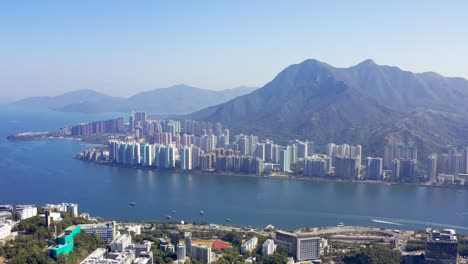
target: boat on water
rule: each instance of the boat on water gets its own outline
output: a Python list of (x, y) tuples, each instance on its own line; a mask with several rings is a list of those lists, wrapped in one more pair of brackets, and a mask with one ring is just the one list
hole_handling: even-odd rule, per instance
[(174, 214), (177, 212), (174, 210), (171, 212)]
[(135, 206), (135, 202), (130, 202), (130, 204), (129, 202), (130, 206)]
[(202, 211), (204, 210), (200, 211), (200, 215), (204, 215), (204, 211)]
[(172, 216), (168, 215), (165, 217), (168, 219), (172, 219)]
[(344, 223), (343, 222), (339, 222), (337, 225), (337, 227), (343, 227), (344, 225)]
[(232, 221), (228, 218), (225, 220), (228, 222)]

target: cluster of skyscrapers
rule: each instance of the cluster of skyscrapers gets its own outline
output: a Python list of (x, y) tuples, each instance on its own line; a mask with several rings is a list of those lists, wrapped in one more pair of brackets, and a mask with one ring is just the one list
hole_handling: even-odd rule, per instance
[[(282, 146), (275, 144), (272, 140), (259, 141), (257, 136), (240, 134), (233, 137), (235, 141), (231, 142), (230, 130), (222, 128), (221, 123), (202, 122), (191, 120), (187, 120), (183, 122), (172, 120), (150, 120), (144, 112), (133, 112), (129, 119), (129, 132), (126, 137), (109, 141), (109, 152), (108, 157), (110, 161), (119, 164), (134, 166), (153, 167), (170, 169), (177, 168), (184, 170), (198, 169), (203, 171), (236, 172), (256, 174), (261, 174), (266, 170), (280, 170), (284, 172), (290, 171), (290, 164), (303, 160), (315, 152), (313, 142), (296, 140), (290, 141), (288, 146)], [(102, 153), (94, 151), (83, 152), (84, 159), (97, 161)]]
[(94, 134), (106, 134), (123, 132), (125, 128), (124, 122), (123, 118), (114, 119), (102, 121), (98, 121), (90, 123), (84, 123), (76, 125), (71, 127), (71, 136), (84, 136)]
[(383, 162), (383, 168), (386, 170), (391, 170), (391, 175), (392, 179), (396, 181), (407, 180), (415, 180), (417, 176), (417, 155), (418, 151), (417, 146), (413, 145), (393, 144), (389, 144), (385, 146)]
[(448, 147), (444, 153), (436, 153), (432, 154), (427, 157), (427, 165), (428, 171), (427, 171), (429, 180), (435, 182), (443, 182), (447, 181), (453, 183), (456, 178), (464, 178), (466, 181), (468, 178), (468, 148), (465, 147), (461, 148), (452, 147)]
[[(120, 135), (109, 141), (109, 152), (90, 150), (82, 153), (82, 158), (93, 161), (107, 160), (117, 164), (171, 169), (212, 171), (257, 174), (298, 171), (297, 167), (301, 168), (305, 177), (323, 177), (330, 175), (340, 178), (400, 181), (415, 181), (419, 175), (418, 166), (418, 149), (416, 145), (391, 144), (385, 145), (383, 157), (371, 157), (363, 158), (361, 145), (338, 144), (328, 143), (324, 154), (316, 154), (313, 141), (290, 140), (287, 145), (279, 145), (268, 139), (260, 141), (257, 136), (240, 134), (231, 137), (229, 129), (224, 129), (220, 123), (191, 120), (180, 121), (174, 120), (150, 120), (145, 112), (133, 112), (129, 119), (129, 125), (126, 131), (122, 118), (76, 125), (71, 128), (72, 135), (78, 136), (96, 133), (112, 133)], [(427, 179), (434, 182), (454, 181), (458, 177), (468, 177), (468, 148), (448, 148), (446, 153), (430, 155), (427, 159)]]
[[(313, 141), (290, 140), (286, 146), (275, 144), (271, 139), (259, 140), (257, 136), (240, 134), (231, 137), (229, 129), (224, 129), (220, 123), (215, 123), (191, 120), (180, 121), (172, 120), (150, 120), (145, 112), (133, 112), (129, 119), (129, 125), (125, 136), (109, 141), (109, 147), (108, 160), (113, 163), (134, 166), (152, 167), (170, 169), (177, 168), (188, 171), (193, 170), (246, 173), (260, 175), (266, 172), (286, 172), (297, 171), (297, 167), (302, 167), (304, 176), (315, 177), (323, 177), (329, 175), (348, 179), (364, 178), (374, 180), (381, 180), (385, 177), (399, 180), (407, 178), (412, 179), (416, 177), (417, 150), (416, 146), (396, 145), (387, 145), (385, 149), (384, 158), (367, 157), (363, 162), (361, 145), (338, 144), (330, 143), (326, 145), (326, 154), (316, 154)], [(93, 150), (81, 153), (84, 159), (98, 161), (106, 157), (105, 152)], [(122, 131), (122, 119), (116, 119), (114, 123), (119, 125), (115, 127), (113, 131)], [(99, 123), (107, 123), (113, 120), (90, 123), (94, 128)], [(295, 168), (290, 168), (293, 163)], [(365, 170), (361, 169), (364, 164)]]

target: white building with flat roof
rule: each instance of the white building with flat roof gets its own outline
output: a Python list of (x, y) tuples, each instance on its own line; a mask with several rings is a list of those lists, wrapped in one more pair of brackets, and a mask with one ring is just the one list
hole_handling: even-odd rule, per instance
[(122, 232), (135, 232), (136, 235), (140, 235), (141, 233), (142, 226), (140, 225), (126, 225), (122, 226), (119, 226), (119, 231)]
[(83, 224), (79, 225), (82, 229), (82, 231), (88, 234), (95, 234), (99, 237), (104, 241), (106, 242), (110, 242), (114, 240), (117, 236), (117, 226), (115, 221), (111, 221), (106, 223), (92, 224)]
[(184, 244), (179, 243), (177, 246), (177, 251), (176, 249), (177, 255), (177, 261), (180, 262), (184, 263), (186, 258), (186, 245)]
[(110, 244), (111, 250), (113, 252), (122, 252), (131, 245), (131, 235), (127, 233), (123, 234), (114, 239)]
[(103, 248), (97, 248), (96, 250), (91, 253), (88, 257), (83, 260), (80, 264), (95, 264), (102, 263), (101, 261), (104, 259), (107, 252), (107, 250)]
[(311, 260), (319, 259), (320, 257), (320, 252), (321, 238), (319, 237), (298, 237), (297, 240), (297, 246), (296, 257), (298, 261)]
[[(63, 220), (60, 213), (58, 212), (50, 212), (49, 215), (50, 219), (55, 222), (59, 222)], [(43, 214), (39, 216), (41, 216), (41, 217), (45, 219), (46, 217), (47, 216)]]
[(253, 237), (241, 245), (241, 251), (242, 255), (243, 253), (252, 251), (257, 245), (258, 243), (258, 239), (257, 237)]
[(19, 214), (20, 220), (28, 219), (37, 215), (37, 207), (34, 205), (17, 205), (16, 208), (16, 210)]
[(52, 211), (63, 212), (67, 212), (70, 216), (74, 217), (78, 217), (79, 216), (78, 211), (78, 204), (72, 203), (61, 203), (59, 204), (46, 204), (44, 205), (44, 209), (48, 209)]
[[(113, 252), (109, 253), (106, 258), (107, 249), (102, 248), (98, 248), (93, 252), (85, 259), (80, 264), (130, 264), (134, 263), (135, 257), (135, 250), (126, 250), (122, 252)], [(142, 263), (143, 264), (152, 263), (150, 262), (137, 262), (138, 264)]]
[(12, 226), (8, 224), (5, 224), (1, 223), (0, 226), (0, 240), (4, 239), (10, 236), (11, 234), (11, 232)]
[(295, 259), (298, 261), (311, 260), (315, 260), (320, 258), (321, 246), (325, 247), (327, 241), (310, 233), (291, 233), (283, 231), (276, 231), (276, 241), (278, 244), (282, 244), (288, 247), (290, 251), (294, 254)]
[(272, 239), (268, 239), (263, 243), (262, 250), (262, 254), (265, 255), (270, 255), (274, 253), (275, 249), (275, 245), (273, 240)]
[(147, 253), (146, 252), (139, 255), (133, 262), (133, 264), (153, 264), (153, 255), (151, 251)]
[(115, 264), (113, 263), (120, 264), (132, 264), (135, 259), (135, 252), (136, 251), (127, 249), (128, 250), (126, 250), (122, 252), (110, 252), (107, 257), (106, 262), (104, 263), (109, 263)]

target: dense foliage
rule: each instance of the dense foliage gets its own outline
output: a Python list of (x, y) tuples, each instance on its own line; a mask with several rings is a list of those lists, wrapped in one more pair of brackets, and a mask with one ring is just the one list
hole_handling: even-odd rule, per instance
[(424, 250), (425, 248), (425, 241), (421, 240), (409, 240), (406, 245), (405, 247), (405, 251), (411, 252), (414, 251)]
[(231, 232), (227, 232), (222, 238), (224, 240), (228, 242), (229, 242), (236, 247), (240, 247), (242, 243), (243, 238), (241, 234), (237, 232), (229, 231)]
[(344, 256), (342, 260), (344, 263), (359, 264), (371, 263), (376, 264), (396, 264), (401, 263), (401, 252), (394, 250), (389, 247), (384, 245), (375, 244), (371, 246), (363, 249), (356, 249), (349, 253)]
[[(14, 240), (6, 242), (4, 246), (0, 247), (0, 255), (8, 259), (10, 264), (39, 263), (43, 264), (54, 263), (54, 260), (49, 257), (49, 253), (48, 246), (55, 245), (54, 236), (54, 229), (46, 227), (45, 220), (39, 216), (37, 216), (20, 221), (14, 230), (20, 232)], [(75, 244), (75, 248), (74, 252), (66, 256), (59, 256), (56, 263), (74, 263), (80, 260), (89, 253), (93, 251), (98, 247), (105, 247), (105, 243), (96, 236), (92, 236), (85, 233), (82, 233), (74, 237)], [(71, 217), (69, 214), (62, 212), (61, 215), (63, 220), (55, 224), (58, 234), (62, 233), (64, 229), (72, 225), (87, 223), (88, 221), (82, 218)]]
[(459, 239), (458, 251), (459, 255), (464, 257), (468, 256), (468, 236), (461, 236), (460, 234), (458, 241)]

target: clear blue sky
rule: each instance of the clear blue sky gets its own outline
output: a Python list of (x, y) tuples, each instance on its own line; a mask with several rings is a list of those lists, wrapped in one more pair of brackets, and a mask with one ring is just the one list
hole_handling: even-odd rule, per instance
[(255, 1), (250, 0), (222, 1), (24, 1), (0, 1), (0, 97), (17, 98), (33, 95), (54, 95), (77, 89), (92, 89), (116, 95), (128, 96), (137, 92), (183, 83), (204, 88), (217, 89), (231, 88), (239, 85), (262, 86), (288, 65), (314, 58), (338, 67), (348, 67), (370, 57), (380, 64), (393, 65), (416, 72), (433, 71), (449, 76), (468, 77), (468, 1)]

